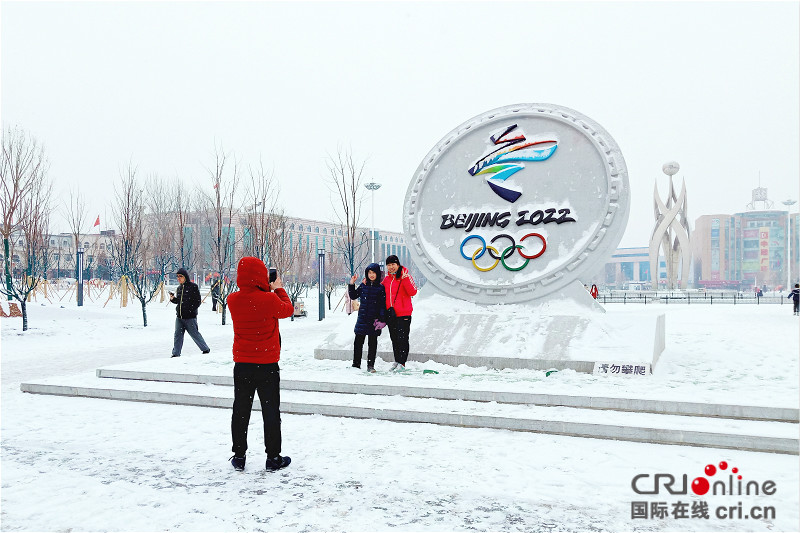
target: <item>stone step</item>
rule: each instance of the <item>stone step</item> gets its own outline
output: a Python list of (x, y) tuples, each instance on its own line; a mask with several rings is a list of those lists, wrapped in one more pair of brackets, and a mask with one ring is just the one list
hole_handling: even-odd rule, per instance
[[(459, 400), (545, 406), (559, 406), (592, 409), (687, 416), (712, 417), (783, 422), (800, 422), (800, 410), (791, 408), (718, 404), (623, 398), (564, 395), (419, 387), (398, 385), (308, 381), (281, 379), (282, 390), (289, 390), (391, 396), (395, 395), (418, 398), (431, 398), (443, 400)], [(233, 386), (233, 376), (206, 375), (139, 371), (99, 368), (96, 372), (96, 377), (150, 381), (207, 384)]]
[[(404, 422), (429, 423), (453, 426), (513, 430), (579, 437), (608, 439), (658, 444), (683, 445), (790, 454), (798, 455), (797, 425), (789, 423), (719, 419), (554, 407), (513, 405), (463, 400), (446, 400), (353, 394), (282, 390), (281, 412), (289, 414), (308, 414)], [(231, 409), (232, 393), (229, 387), (197, 383), (153, 382), (125, 379), (98, 379), (93, 373), (45, 380), (21, 384), (21, 390), (30, 393), (162, 403)], [(704, 430), (690, 430), (693, 426)], [(253, 407), (259, 410), (259, 401)]]

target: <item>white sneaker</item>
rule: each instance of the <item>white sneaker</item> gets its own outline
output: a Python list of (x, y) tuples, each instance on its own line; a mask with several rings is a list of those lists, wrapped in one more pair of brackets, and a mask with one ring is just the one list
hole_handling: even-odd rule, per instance
[(394, 371), (400, 366), (399, 363), (395, 362), (391, 364), (390, 371)]

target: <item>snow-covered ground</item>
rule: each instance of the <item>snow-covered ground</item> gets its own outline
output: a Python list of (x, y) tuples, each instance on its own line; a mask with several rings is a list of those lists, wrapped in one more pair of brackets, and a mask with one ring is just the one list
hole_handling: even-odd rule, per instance
[[(800, 529), (798, 456), (624, 442), (494, 430), (292, 415), (283, 415), (284, 453), (294, 458), (288, 470), (265, 474), (260, 415), (252, 417), (247, 470), (239, 474), (228, 465), (230, 411), (215, 409), (21, 394), (20, 382), (82, 372), (137, 361), (137, 368), (165, 371), (231, 374), (232, 327), (222, 325), (207, 303), (201, 308), (200, 329), (213, 351), (204, 357), (187, 337), (182, 358), (170, 360), (174, 307), (155, 303), (148, 308), (149, 326), (142, 328), (140, 307), (89, 301), (84, 307), (40, 299), (29, 305), (30, 331), (21, 333), (21, 319), (2, 319), (2, 472), (1, 530), (221, 531), (234, 530), (390, 530), (407, 531), (478, 530), (603, 531), (638, 530), (689, 531), (795, 531)], [(355, 317), (336, 312), (320, 323), (314, 298), (305, 300), (310, 317), (281, 323), (283, 341), (282, 378), (379, 383), (385, 382), (462, 388), (798, 407), (798, 349), (800, 322), (787, 305), (608, 305), (608, 316), (666, 313), (667, 345), (653, 376), (640, 381), (620, 380), (572, 372), (500, 371), (411, 362), (411, 369), (433, 368), (439, 375), (373, 376), (351, 371), (347, 362), (314, 360), (313, 351), (331, 332), (351, 330)], [(776, 481), (777, 491), (773, 496), (646, 496), (633, 493), (630, 480), (639, 473), (702, 474), (705, 465), (725, 460), (748, 479)], [(705, 500), (711, 504), (712, 518), (631, 519), (631, 501), (675, 503)], [(775, 520), (727, 520), (712, 515), (717, 505), (737, 505), (740, 500), (747, 509), (754, 505), (775, 507)]]

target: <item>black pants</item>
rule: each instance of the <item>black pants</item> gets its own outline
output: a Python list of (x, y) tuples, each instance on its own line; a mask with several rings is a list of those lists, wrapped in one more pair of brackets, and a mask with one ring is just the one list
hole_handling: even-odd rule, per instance
[(376, 360), (377, 346), (377, 335), (365, 335), (355, 334), (353, 366), (360, 368), (361, 364), (363, 348), (365, 337), (368, 337), (368, 368), (373, 368)]
[(793, 311), (794, 313), (798, 313), (800, 310), (800, 301), (796, 300), (794, 301), (793, 302)]
[(412, 316), (402, 316), (396, 318), (392, 324), (388, 324), (391, 339), (395, 362), (405, 365), (407, 361), (409, 352), (409, 337), (411, 320)]
[(247, 449), (247, 434), (254, 396), (257, 390), (261, 404), (264, 429), (265, 450), (269, 459), (281, 454), (280, 385), (280, 370), (277, 363), (265, 364), (243, 363), (235, 363), (234, 370), (234, 400), (231, 427), (233, 445), (232, 450), (237, 457), (243, 457)]

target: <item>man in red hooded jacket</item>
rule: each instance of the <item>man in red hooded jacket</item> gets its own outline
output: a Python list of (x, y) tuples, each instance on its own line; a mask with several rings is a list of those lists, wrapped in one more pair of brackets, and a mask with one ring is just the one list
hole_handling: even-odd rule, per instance
[(238, 470), (244, 469), (247, 446), (247, 431), (255, 393), (257, 391), (261, 402), (264, 427), (264, 437), (267, 456), (266, 469), (273, 471), (290, 465), (290, 457), (281, 456), (280, 401), (280, 386), (279, 365), (281, 343), (278, 319), (290, 317), (295, 311), (279, 277), (270, 284), (268, 270), (260, 259), (253, 257), (244, 257), (238, 262), (237, 275), (238, 291), (228, 296), (227, 302), (233, 324), (234, 336), (233, 350), (234, 368), (234, 402), (231, 426), (233, 445), (231, 463)]

